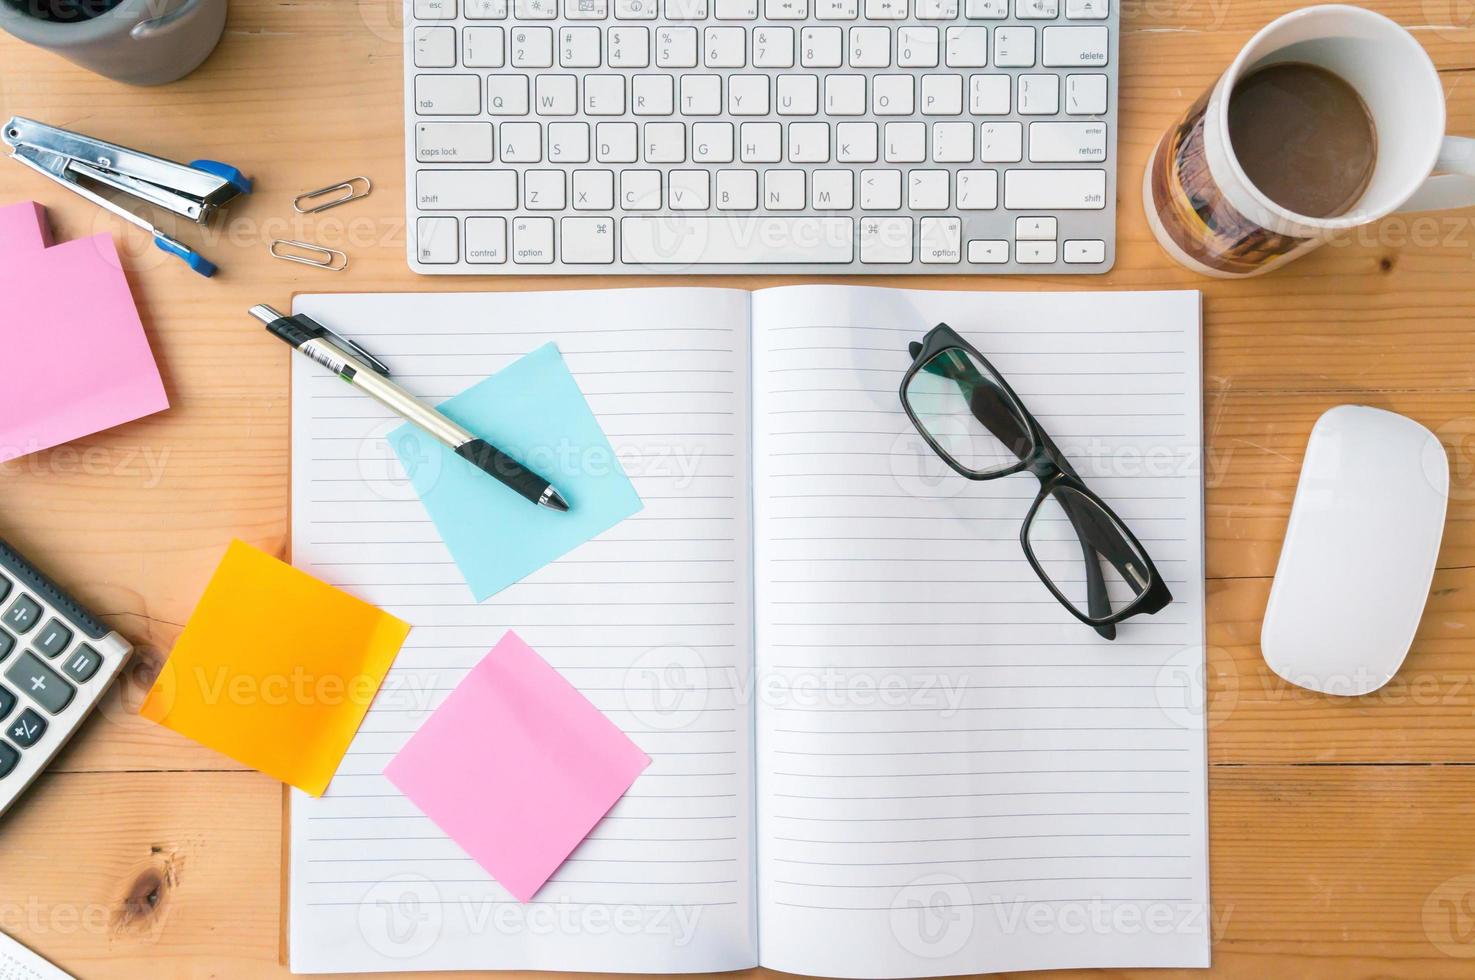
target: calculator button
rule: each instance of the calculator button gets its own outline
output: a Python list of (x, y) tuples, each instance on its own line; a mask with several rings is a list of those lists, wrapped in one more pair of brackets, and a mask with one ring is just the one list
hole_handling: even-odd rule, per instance
[(75, 689), (65, 680), (54, 672), (32, 653), (27, 652), (20, 655), (4, 674), (22, 693), (38, 703), (50, 713), (57, 714), (69, 705), (75, 694)]
[(72, 638), (73, 632), (56, 619), (52, 618), (33, 641), (36, 650), (49, 658), (53, 658), (66, 649)]
[(0, 661), (3, 661), (12, 651), (16, 644), (16, 639), (6, 630), (0, 628)]
[(2, 601), (9, 593), (12, 587), (11, 583), (7, 578), (0, 574), (0, 601)]
[(30, 595), (20, 594), (0, 620), (18, 634), (25, 634), (35, 626), (41, 614), (41, 607)]
[(96, 673), (102, 661), (101, 655), (88, 645), (82, 644), (63, 661), (62, 669), (67, 675), (79, 683), (85, 683)]
[(7, 727), (7, 732), (13, 742), (22, 749), (34, 746), (45, 733), (47, 726), (46, 720), (33, 709), (27, 708), (11, 723)]
[(16, 767), (20, 760), (20, 753), (5, 742), (0, 742), (0, 779), (7, 777)]
[(4, 687), (0, 687), (0, 721), (9, 715), (17, 703), (17, 699), (14, 693)]

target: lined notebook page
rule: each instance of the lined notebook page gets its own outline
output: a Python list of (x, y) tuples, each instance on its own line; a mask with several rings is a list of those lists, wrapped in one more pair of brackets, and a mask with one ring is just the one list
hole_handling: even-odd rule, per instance
[[(795, 287), (757, 293), (754, 300), (755, 533), (758, 699), (760, 958), (764, 966), (795, 973), (864, 977), (936, 975), (1079, 966), (1204, 966), (1208, 963), (1205, 754), (1202, 718), (1203, 605), (1199, 302), (1197, 293), (974, 294), (829, 287)], [(1039, 482), (1026, 474), (979, 484), (936, 463), (901, 411), (897, 389), (914, 341), (941, 320), (955, 327), (993, 362), (1088, 482), (1130, 525), (1169, 582), (1176, 601), (1156, 615), (1132, 620), (1108, 643), (1060, 608), (1025, 562), (1017, 536)]]
[[(625, 290), (584, 293), (304, 296), (295, 306), (381, 357), (407, 389), (433, 403), (453, 395), (549, 340), (556, 341), (645, 504), (643, 511), (483, 604), (476, 604), (384, 438), (399, 421), (304, 358), (293, 359), (293, 555), (295, 565), (409, 621), (415, 628), (325, 797), (293, 796), (290, 960), (296, 972), (414, 969), (522, 969), (678, 972), (729, 970), (754, 965), (751, 709), (738, 701), (731, 679), (751, 673), (748, 421), (748, 293), (722, 290)], [(529, 906), (517, 903), (381, 776), (384, 765), (470, 669), (511, 626), (653, 757), (653, 764)]]

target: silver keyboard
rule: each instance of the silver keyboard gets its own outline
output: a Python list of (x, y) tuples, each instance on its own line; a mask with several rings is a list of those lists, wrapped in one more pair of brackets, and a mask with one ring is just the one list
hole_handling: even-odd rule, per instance
[(407, 185), (410, 265), (426, 274), (795, 273), (1102, 273), (1114, 260), (1118, 13), (1112, 0), (406, 0)]

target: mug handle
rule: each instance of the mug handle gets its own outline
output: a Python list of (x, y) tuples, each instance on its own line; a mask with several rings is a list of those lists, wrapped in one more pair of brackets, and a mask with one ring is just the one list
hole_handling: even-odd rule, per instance
[(1434, 169), (1439, 174), (1428, 178), (1397, 211), (1404, 212), (1455, 209), (1475, 204), (1475, 139), (1465, 137), (1445, 136)]
[(137, 23), (130, 31), (130, 35), (134, 40), (142, 41), (156, 36), (164, 32), (187, 16), (200, 6), (203, 0), (184, 0), (179, 6), (159, 16)]

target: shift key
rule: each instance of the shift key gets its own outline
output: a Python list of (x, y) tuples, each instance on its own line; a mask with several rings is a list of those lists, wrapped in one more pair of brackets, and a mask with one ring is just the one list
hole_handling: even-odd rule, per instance
[(493, 128), (491, 122), (465, 122), (459, 123), (421, 122), (415, 126), (417, 161), (429, 163), (490, 163), (493, 159)]
[(1102, 210), (1106, 203), (1106, 174), (1104, 170), (1094, 169), (1049, 170), (1045, 169), (1017, 170), (1005, 172), (1005, 209), (1014, 210)]
[(64, 679), (31, 653), (27, 652), (20, 656), (6, 671), (5, 676), (16, 688), (54, 715), (65, 709), (73, 699), (76, 690)]
[(416, 174), (416, 195), (418, 208), (425, 211), (466, 211), (487, 210), (502, 211), (515, 209), (518, 205), (516, 172), (509, 170), (421, 170)]

